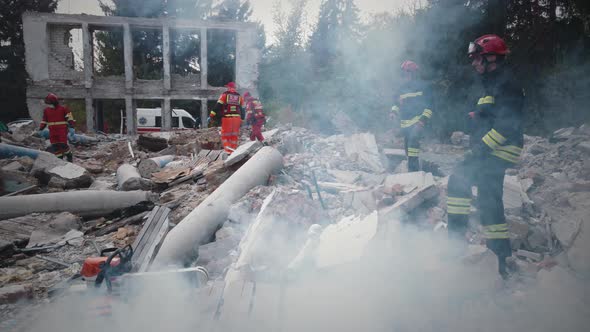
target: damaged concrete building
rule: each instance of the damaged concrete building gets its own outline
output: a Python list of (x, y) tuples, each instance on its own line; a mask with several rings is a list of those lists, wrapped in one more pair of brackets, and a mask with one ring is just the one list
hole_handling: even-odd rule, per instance
[[(181, 20), (166, 18), (138, 18), (36, 13), (25, 13), (23, 17), (23, 24), (26, 58), (26, 68), (30, 79), (27, 88), (27, 102), (30, 115), (36, 122), (40, 122), (43, 106), (43, 98), (51, 91), (62, 98), (85, 100), (87, 131), (95, 131), (97, 127), (97, 116), (94, 100), (125, 100), (125, 122), (128, 134), (135, 134), (137, 130), (136, 100), (157, 100), (161, 102), (161, 130), (172, 129), (171, 100), (188, 100), (199, 101), (201, 105), (201, 123), (205, 126), (207, 115), (207, 101), (216, 99), (224, 88), (212, 85), (208, 79), (208, 65), (207, 56), (208, 44), (215, 41), (208, 40), (208, 31), (231, 31), (235, 33), (235, 64), (234, 79), (241, 89), (256, 91), (260, 53), (257, 43), (257, 32), (255, 23)], [(143, 30), (161, 33), (162, 79), (147, 79), (136, 76), (134, 65), (134, 41), (131, 33)], [(96, 31), (122, 31), (123, 67), (122, 75), (105, 77), (96, 74), (96, 58), (101, 55), (96, 49)], [(171, 46), (177, 33), (190, 33), (198, 36), (200, 47), (198, 58), (198, 74), (187, 76), (176, 75), (171, 68)], [(70, 34), (72, 30), (81, 30), (82, 52), (78, 55), (81, 61), (75, 61)]]

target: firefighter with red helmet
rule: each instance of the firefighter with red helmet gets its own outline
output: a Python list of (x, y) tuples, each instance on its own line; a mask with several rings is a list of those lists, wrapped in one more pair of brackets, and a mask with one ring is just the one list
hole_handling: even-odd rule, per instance
[(66, 157), (69, 162), (73, 162), (73, 156), (70, 148), (68, 144), (68, 135), (69, 129), (74, 127), (75, 121), (71, 113), (68, 108), (60, 104), (57, 95), (50, 93), (46, 96), (45, 101), (46, 107), (43, 112), (43, 117), (39, 129), (42, 130), (48, 127), (49, 131), (49, 137), (51, 145), (46, 150), (50, 152), (62, 159)]
[(221, 137), (224, 149), (227, 154), (233, 153), (238, 146), (240, 129), (243, 117), (244, 117), (244, 101), (241, 95), (237, 92), (237, 88), (235, 82), (231, 82), (224, 86), (228, 89), (220, 95), (217, 103), (215, 113), (216, 120), (221, 120)]
[(483, 35), (469, 45), (468, 54), (472, 61), (472, 66), (482, 79), (483, 90), (472, 111), (468, 113), (467, 118), (470, 124), (471, 149), (465, 155), (464, 161), (460, 163), (449, 178), (447, 204), (449, 238), (457, 240), (464, 244), (471, 204), (472, 186), (478, 187), (477, 203), (487, 247), (498, 257), (498, 270), (503, 279), (509, 276), (505, 260), (512, 255), (508, 227), (505, 219), (503, 201), (503, 184), (506, 169), (518, 163), (523, 145), (523, 111), (524, 93), (511, 70), (506, 64), (506, 57), (509, 53), (509, 49), (501, 38), (495, 35)]
[(392, 109), (392, 115), (399, 118), (402, 132), (404, 136), (404, 141), (405, 149), (408, 160), (408, 171), (411, 172), (419, 171), (420, 140), (423, 134), (424, 127), (431, 118), (433, 114), (432, 109), (432, 100), (430, 90), (422, 80), (418, 78), (419, 67), (415, 62), (407, 60), (402, 63), (401, 68), (404, 77), (404, 81), (395, 97), (396, 100)]
[(251, 125), (252, 131), (250, 136), (250, 140), (254, 142), (257, 138), (259, 142), (264, 142), (264, 138), (262, 134), (262, 127), (266, 122), (266, 118), (264, 113), (263, 106), (259, 99), (253, 97), (249, 92), (245, 92), (244, 96), (246, 104), (246, 120), (247, 124)]

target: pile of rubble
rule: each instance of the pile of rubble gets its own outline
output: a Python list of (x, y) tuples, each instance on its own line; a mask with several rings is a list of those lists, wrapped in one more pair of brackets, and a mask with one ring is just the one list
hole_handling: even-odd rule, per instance
[[(58, 284), (76, 276), (84, 259), (109, 247), (123, 247), (150, 238), (141, 248), (151, 248), (144, 254), (148, 266), (160, 250), (170, 250), (169, 242), (180, 237), (195, 239), (186, 251), (193, 255), (184, 264), (205, 266), (209, 278), (226, 284), (238, 281), (279, 281), (295, 271), (332, 268), (360, 261), (376, 241), (401, 225), (440, 236), (446, 229), (446, 187), (450, 171), (466, 147), (467, 137), (461, 133), (453, 134), (452, 145), (430, 145), (424, 153), (423, 172), (407, 173), (404, 153), (399, 144), (378, 140), (370, 133), (324, 136), (302, 128), (283, 126), (265, 133), (267, 148), (258, 142), (249, 142), (244, 132), (241, 146), (229, 157), (222, 152), (218, 129), (148, 134), (131, 141), (123, 137), (103, 138), (84, 148), (76, 148), (74, 164), (68, 164), (42, 153), (35, 157), (18, 157), (0, 160), (3, 171), (13, 187), (20, 185), (14, 192), (21, 199), (70, 193), (82, 198), (94, 192), (111, 205), (84, 209), (55, 207), (30, 214), (31, 209), (11, 207), (0, 212), (7, 219), (0, 222), (0, 253), (3, 265), (0, 270), (0, 300), (6, 312), (14, 311), (11, 303), (22, 297), (40, 299), (50, 296)], [(507, 170), (504, 201), (515, 256), (511, 261), (516, 270), (516, 280), (526, 282), (567, 276), (573, 280), (590, 275), (588, 226), (584, 219), (590, 209), (590, 130), (584, 127), (559, 130), (549, 140), (538, 137), (526, 137), (523, 161), (519, 168)], [(262, 152), (277, 149), (282, 155), (281, 171), (272, 175), (262, 183), (245, 188), (244, 195), (228, 198), (219, 196), (223, 186), (251, 181), (232, 179)], [(496, 265), (483, 241), (475, 213), (470, 235), (471, 245), (464, 260), (466, 264)], [(142, 195), (126, 199), (114, 198), (117, 194)], [(205, 233), (178, 235), (188, 229)]]

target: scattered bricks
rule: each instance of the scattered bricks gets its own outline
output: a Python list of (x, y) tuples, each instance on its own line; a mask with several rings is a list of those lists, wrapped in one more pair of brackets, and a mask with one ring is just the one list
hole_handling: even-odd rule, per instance
[(33, 299), (33, 289), (32, 285), (28, 284), (24, 284), (22, 285), (16, 285), (8, 286), (0, 288), (0, 304), (16, 303), (21, 300), (28, 299)]

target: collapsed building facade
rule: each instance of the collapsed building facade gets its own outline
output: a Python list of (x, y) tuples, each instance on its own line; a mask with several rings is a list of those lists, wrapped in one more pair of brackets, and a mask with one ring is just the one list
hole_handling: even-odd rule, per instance
[[(26, 67), (30, 79), (27, 89), (27, 103), (30, 115), (37, 123), (41, 120), (43, 106), (43, 99), (50, 91), (65, 99), (80, 99), (85, 101), (86, 117), (86, 125), (89, 131), (95, 131), (97, 127), (97, 114), (94, 104), (95, 100), (125, 100), (125, 122), (128, 134), (135, 134), (137, 130), (136, 100), (157, 100), (161, 102), (161, 130), (170, 130), (172, 126), (171, 102), (175, 100), (195, 100), (201, 103), (201, 124), (205, 126), (207, 115), (207, 101), (216, 99), (224, 88), (211, 85), (208, 79), (208, 41), (208, 31), (217, 30), (233, 31), (235, 35), (235, 65), (234, 78), (240, 88), (256, 91), (260, 53), (257, 47), (257, 32), (255, 23), (181, 20), (165, 18), (143, 18), (111, 17), (38, 13), (27, 13), (22, 16), (26, 57)], [(162, 79), (147, 79), (138, 77), (134, 71), (134, 44), (132, 32), (143, 30), (161, 33)], [(96, 74), (96, 58), (101, 55), (95, 49), (95, 31), (122, 31), (124, 75), (103, 77)], [(183, 76), (175, 74), (171, 68), (171, 44), (176, 33), (192, 33), (198, 35), (200, 47), (200, 53), (198, 57), (198, 75)], [(75, 62), (70, 36), (71, 30), (82, 29), (82, 51), (80, 63)]]

